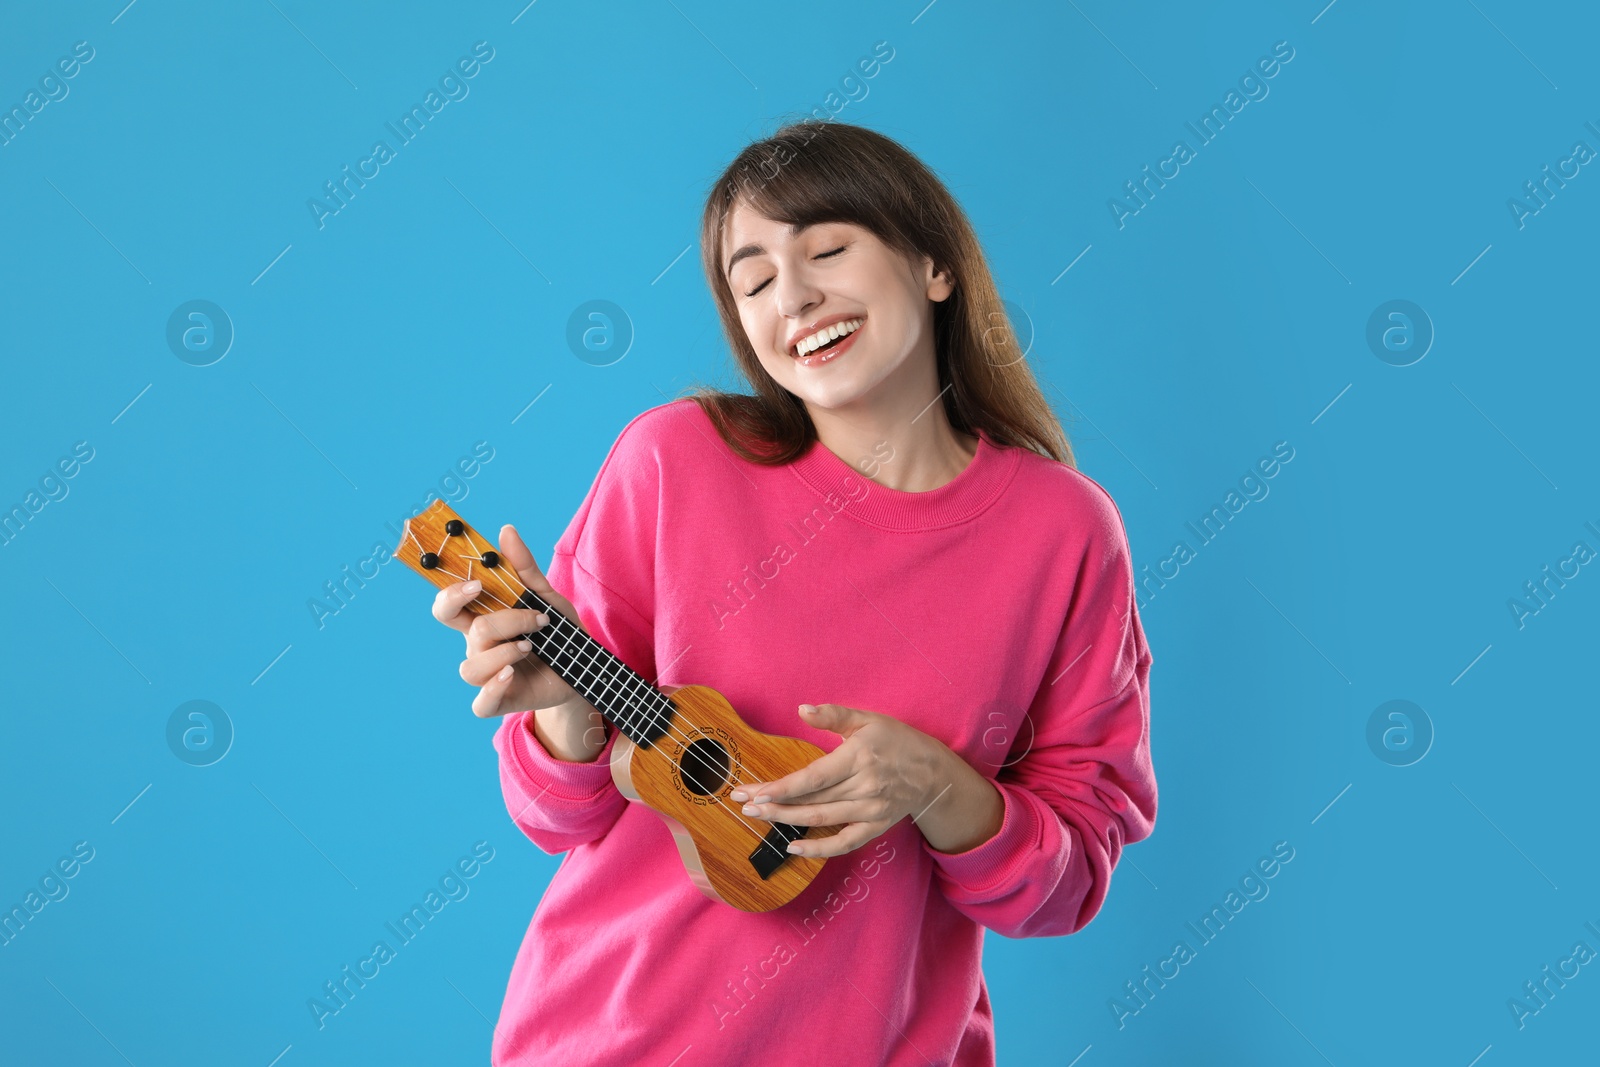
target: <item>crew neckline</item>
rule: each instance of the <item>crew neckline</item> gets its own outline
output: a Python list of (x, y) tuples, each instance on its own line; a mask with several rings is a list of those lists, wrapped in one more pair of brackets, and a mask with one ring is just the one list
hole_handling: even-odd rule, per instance
[(897, 531), (929, 530), (968, 521), (989, 507), (1015, 475), (1020, 459), (1020, 447), (996, 445), (984, 430), (977, 429), (978, 448), (966, 467), (946, 484), (924, 492), (899, 491), (874, 482), (842, 460), (817, 439), (804, 454), (789, 465), (796, 477), (820, 497), (841, 501), (839, 512), (870, 526)]

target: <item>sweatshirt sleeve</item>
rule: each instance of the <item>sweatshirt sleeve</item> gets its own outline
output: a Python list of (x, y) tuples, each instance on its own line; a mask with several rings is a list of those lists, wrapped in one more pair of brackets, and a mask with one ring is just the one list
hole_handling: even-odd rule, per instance
[[(619, 434), (588, 492), (543, 569), (552, 586), (570, 600), (591, 637), (651, 683), (656, 679), (654, 644), (655, 567), (659, 462), (651, 431), (654, 408), (633, 419)], [(514, 822), (541, 850), (553, 855), (602, 838), (629, 803), (612, 780), (609, 764), (619, 731), (606, 722), (606, 742), (595, 762), (578, 764), (551, 756), (534, 734), (532, 710), (506, 714), (494, 736), (505, 802)]]
[(1149, 651), (1137, 613), (1131, 555), (1119, 511), (1104, 490), (1094, 485), (1086, 550), (1079, 559), (1069, 608), (1028, 714), (1011, 755), (994, 780), (1003, 800), (1003, 822), (996, 836), (964, 853), (943, 853), (921, 842), (934, 861), (935, 878), (947, 900), (961, 913), (1002, 935), (1014, 938), (1072, 935), (1089, 923), (1101, 908), (1123, 846), (1147, 838), (1155, 826), (1157, 791), (1150, 751)]

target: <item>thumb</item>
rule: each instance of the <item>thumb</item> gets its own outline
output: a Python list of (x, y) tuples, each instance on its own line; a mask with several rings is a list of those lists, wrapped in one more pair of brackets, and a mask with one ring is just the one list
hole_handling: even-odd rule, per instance
[(499, 543), (505, 561), (513, 568), (523, 585), (550, 603), (552, 588), (535, 561), (533, 556), (513, 525), (507, 524), (501, 528)]
[(813, 726), (843, 735), (847, 735), (864, 722), (865, 716), (855, 709), (831, 703), (824, 703), (819, 705), (803, 704), (799, 706), (800, 718)]
[(505, 524), (500, 531), (500, 546), (506, 562), (514, 567), (523, 585), (584, 632), (589, 633), (589, 629), (570, 600), (555, 589), (537, 565), (531, 553), (512, 524)]

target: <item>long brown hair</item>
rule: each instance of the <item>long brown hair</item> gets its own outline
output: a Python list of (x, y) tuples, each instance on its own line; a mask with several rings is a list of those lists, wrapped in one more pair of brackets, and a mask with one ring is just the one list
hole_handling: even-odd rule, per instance
[(954, 292), (933, 307), (937, 373), (945, 413), (954, 430), (974, 435), (981, 428), (998, 445), (1018, 445), (1075, 467), (1071, 444), (1017, 346), (1006, 311), (973, 228), (959, 204), (931, 170), (897, 141), (858, 125), (809, 119), (783, 125), (772, 136), (746, 146), (715, 181), (704, 207), (701, 235), (702, 265), (717, 304), (725, 335), (753, 394), (732, 393), (701, 385), (690, 392), (734, 452), (753, 462), (779, 466), (800, 457), (818, 436), (802, 401), (769, 376), (746, 335), (723, 266), (723, 224), (739, 202), (767, 218), (799, 227), (828, 221), (861, 225), (894, 249), (914, 259), (930, 255), (937, 269), (950, 271)]

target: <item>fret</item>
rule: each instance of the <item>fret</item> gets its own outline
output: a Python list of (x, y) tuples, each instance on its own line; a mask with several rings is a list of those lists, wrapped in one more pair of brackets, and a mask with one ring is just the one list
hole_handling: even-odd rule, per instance
[(622, 699), (641, 708), (635, 714), (637, 718), (647, 721), (649, 717), (671, 716), (670, 706), (664, 709), (661, 705), (669, 703), (652, 687), (635, 673), (631, 678), (627, 679), (622, 688)]
[[(536, 632), (546, 635), (545, 646), (555, 645), (555, 651), (541, 656), (563, 679), (573, 685), (573, 667), (576, 662), (578, 653), (576, 635), (558, 632), (553, 625)], [(555, 615), (546, 612), (554, 623)], [(563, 656), (567, 659), (566, 664), (562, 663)]]
[(574, 635), (574, 641), (580, 644), (583, 658), (580, 668), (580, 677), (585, 677), (585, 683), (603, 698), (607, 690), (605, 673), (610, 661), (624, 670), (628, 669), (586, 635)]
[[(541, 602), (537, 609), (546, 613), (552, 620), (551, 625), (533, 633), (547, 635), (545, 642), (535, 642), (535, 652), (570, 686), (599, 710), (604, 717), (637, 744), (648, 744), (666, 732), (672, 713), (670, 703), (648, 682), (588, 635), (575, 628), (567, 630), (571, 620), (558, 624), (564, 617)], [(524, 599), (537, 599), (528, 594)]]

